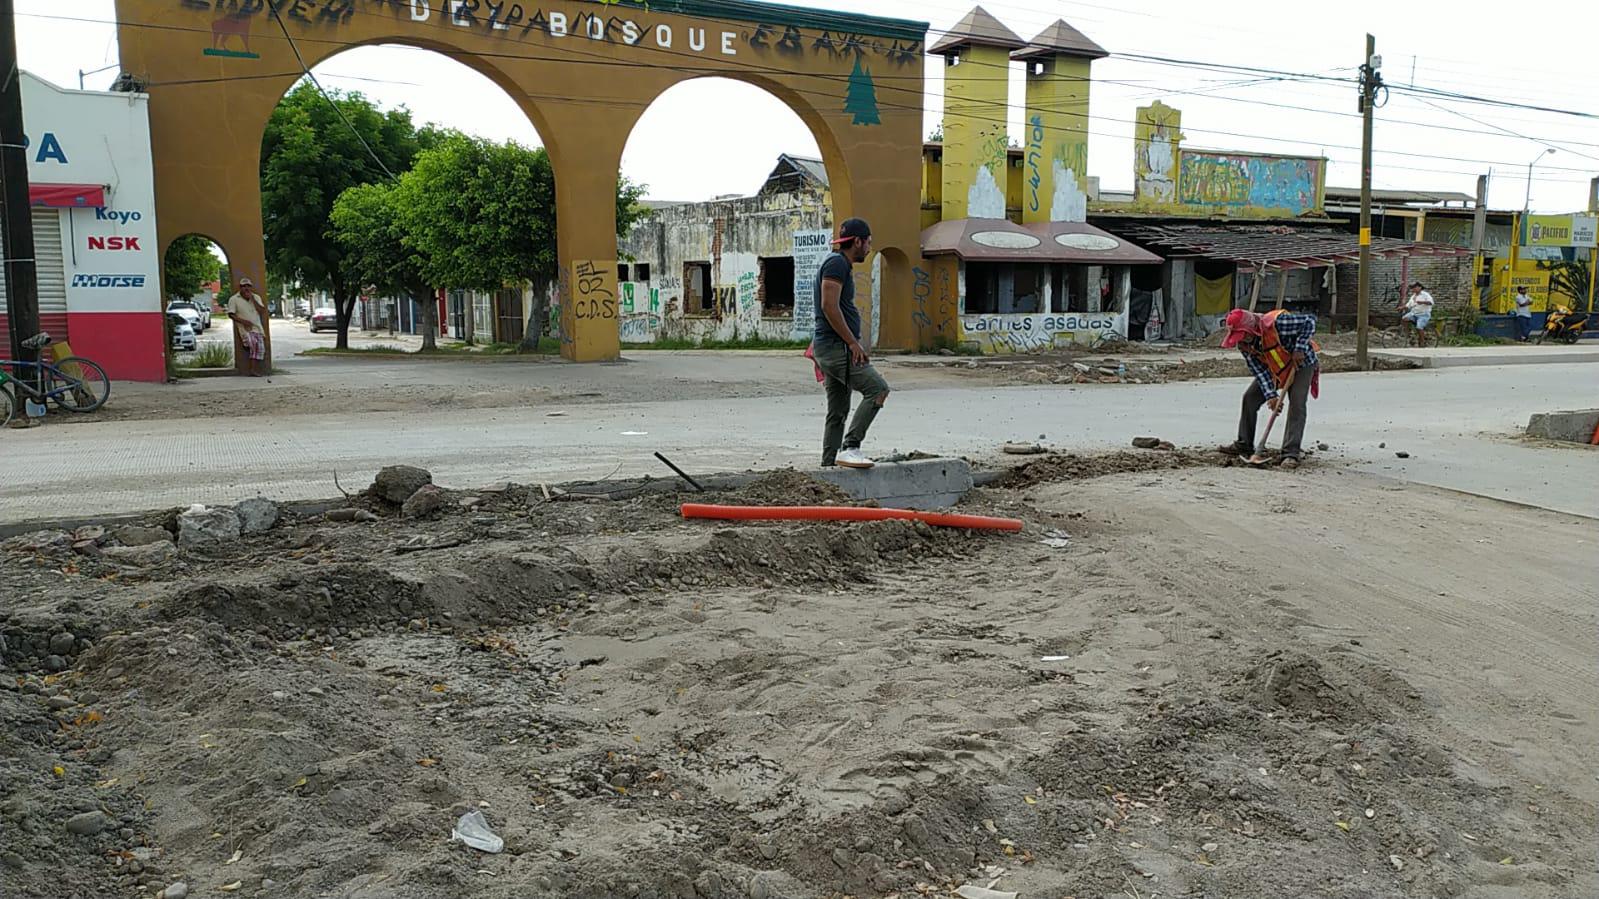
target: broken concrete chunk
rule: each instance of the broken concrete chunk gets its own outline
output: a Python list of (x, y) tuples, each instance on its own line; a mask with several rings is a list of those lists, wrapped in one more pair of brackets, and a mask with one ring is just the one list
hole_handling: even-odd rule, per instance
[(164, 541), (133, 546), (114, 546), (105, 548), (101, 551), (104, 557), (116, 563), (139, 567), (152, 567), (174, 560), (179, 553), (171, 542)]
[(402, 507), (402, 515), (407, 518), (430, 518), (444, 509), (448, 502), (448, 496), (442, 489), (430, 483), (421, 487), (405, 500)]
[(368, 493), (396, 505), (402, 504), (424, 486), (432, 484), (432, 474), (426, 470), (411, 466), (400, 465), (384, 467), (378, 474)]
[(113, 530), (110, 535), (113, 540), (125, 547), (138, 547), (161, 543), (172, 543), (173, 535), (164, 528), (155, 527), (123, 526)]
[(178, 539), (179, 545), (188, 548), (235, 540), (240, 536), (241, 528), (239, 515), (231, 509), (196, 506), (178, 516), (179, 534)]
[(340, 508), (328, 511), (323, 516), (326, 521), (333, 522), (369, 522), (378, 520), (378, 516), (368, 510), (356, 508)]
[(1146, 449), (1154, 449), (1159, 448), (1162, 442), (1160, 438), (1151, 436), (1143, 436), (1141, 437), (1135, 437), (1132, 441), (1132, 445), (1137, 448)]
[(244, 500), (236, 505), (235, 511), (240, 520), (242, 533), (247, 534), (261, 533), (269, 530), (277, 524), (280, 514), (278, 504), (263, 498), (257, 497)]

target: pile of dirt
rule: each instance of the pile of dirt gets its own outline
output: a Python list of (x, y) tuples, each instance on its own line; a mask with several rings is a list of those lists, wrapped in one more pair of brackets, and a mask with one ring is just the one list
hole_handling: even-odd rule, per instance
[(1009, 469), (1001, 474), (990, 486), (1020, 490), (1047, 483), (1095, 478), (1122, 473), (1156, 471), (1198, 467), (1230, 467), (1242, 464), (1240, 460), (1217, 452), (1192, 449), (1180, 449), (1172, 451), (1117, 452), (1096, 454), (1050, 453)]
[(850, 504), (854, 502), (850, 495), (837, 486), (793, 469), (785, 469), (761, 475), (750, 483), (717, 495), (717, 501), (732, 504), (757, 505), (829, 505)]

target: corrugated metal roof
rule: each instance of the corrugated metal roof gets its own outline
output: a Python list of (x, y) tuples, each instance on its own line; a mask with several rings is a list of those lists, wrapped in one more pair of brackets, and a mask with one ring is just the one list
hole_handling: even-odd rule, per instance
[[(1254, 225), (1176, 224), (1154, 225), (1130, 224), (1122, 227), (1111, 226), (1115, 232), (1149, 246), (1162, 248), (1177, 255), (1187, 255), (1233, 262), (1246, 270), (1319, 267), (1331, 264), (1359, 260), (1360, 249), (1358, 235), (1326, 228), (1306, 228), (1287, 225)], [(1395, 238), (1373, 237), (1371, 247), (1372, 255), (1383, 259), (1410, 256), (1471, 256), (1469, 249), (1442, 244), (1407, 241)]]

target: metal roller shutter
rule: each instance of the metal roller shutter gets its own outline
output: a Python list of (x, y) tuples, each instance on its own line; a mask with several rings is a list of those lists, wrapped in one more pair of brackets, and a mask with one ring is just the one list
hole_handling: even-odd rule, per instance
[[(59, 340), (68, 340), (66, 282), (63, 247), (61, 243), (60, 210), (36, 207), (31, 210), (34, 234), (40, 328)], [(0, 268), (0, 313), (8, 312), (5, 277)]]

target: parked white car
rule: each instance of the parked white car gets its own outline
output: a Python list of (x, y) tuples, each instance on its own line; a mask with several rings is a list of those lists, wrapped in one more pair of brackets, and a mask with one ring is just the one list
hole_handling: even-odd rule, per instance
[(180, 316), (186, 321), (196, 334), (202, 333), (206, 328), (205, 322), (200, 312), (191, 301), (172, 301), (166, 309), (168, 314), (176, 314)]
[(178, 312), (169, 312), (168, 316), (172, 324), (172, 347), (177, 350), (184, 351), (196, 351), (198, 346), (198, 339), (196, 333), (188, 320)]

